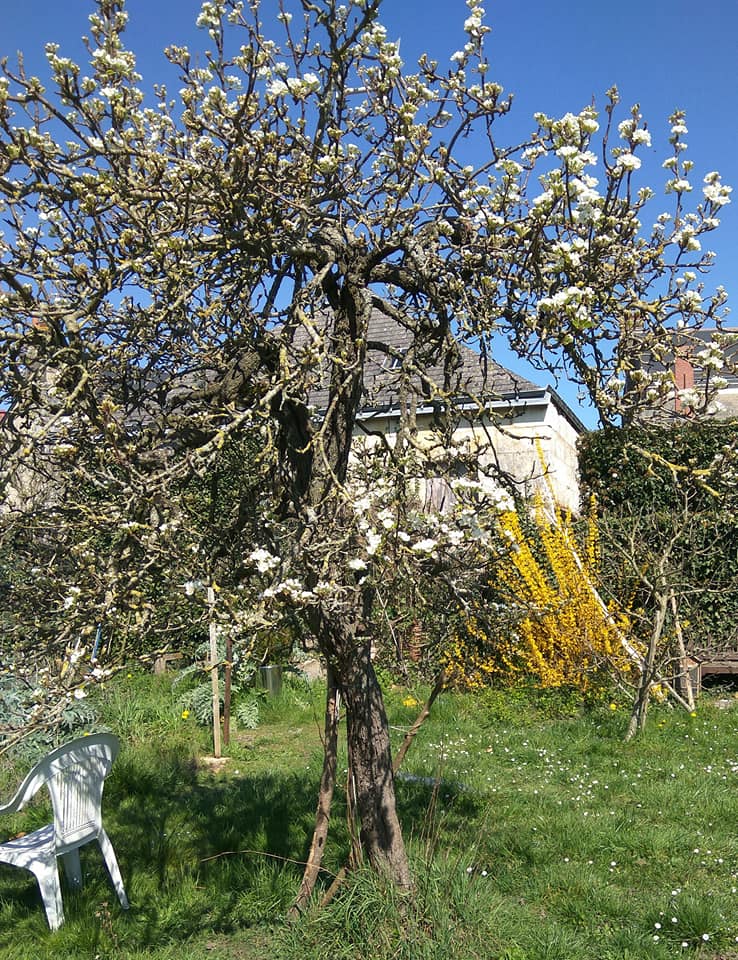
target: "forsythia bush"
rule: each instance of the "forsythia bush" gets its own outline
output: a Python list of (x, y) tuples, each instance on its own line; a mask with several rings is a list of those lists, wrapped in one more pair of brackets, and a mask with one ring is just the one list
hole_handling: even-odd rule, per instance
[[(468, 690), (480, 689), (494, 682), (508, 682), (514, 677), (520, 675), (523, 667), (515, 634), (504, 626), (511, 623), (508, 615), (502, 624), (496, 618), (497, 611), (492, 612), (495, 619), (491, 620), (488, 608), (479, 606), (476, 614), (468, 615), (455, 625), (450, 641), (442, 653), (441, 660), (448, 682)], [(497, 628), (494, 635), (491, 630)]]
[(542, 687), (571, 686), (590, 693), (614, 668), (627, 672), (631, 664), (622, 644), (623, 634), (629, 631), (626, 615), (604, 607), (597, 592), (598, 546), (595, 510), (591, 510), (584, 544), (578, 544), (570, 517), (557, 510), (551, 516), (539, 499), (532, 508), (530, 530), (525, 530), (516, 511), (504, 512), (500, 517), (501, 531), (511, 546), (498, 565), (496, 583), (492, 585), (518, 615), (506, 638), (494, 638), (480, 623), (481, 617), (468, 617), (455, 632), (444, 656), (446, 670), (456, 683), (476, 688), (494, 679), (530, 676)]

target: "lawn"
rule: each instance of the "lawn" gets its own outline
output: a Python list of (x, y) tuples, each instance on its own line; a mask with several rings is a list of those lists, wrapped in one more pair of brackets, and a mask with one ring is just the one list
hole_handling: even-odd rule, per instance
[[(321, 689), (298, 686), (266, 705), (259, 728), (235, 732), (224, 772), (213, 772), (202, 759), (209, 751), (207, 736), (182, 710), (168, 680), (135, 673), (124, 675), (100, 694), (99, 721), (122, 737), (123, 748), (106, 787), (105, 816), (133, 906), (121, 913), (95, 848), (82, 851), (86, 885), (80, 894), (65, 891), (66, 925), (55, 935), (48, 930), (32, 877), (7, 867), (0, 870), (0, 956), (11, 958), (226, 958), (340, 958), (504, 958), (508, 960), (604, 960), (693, 956), (714, 960), (738, 957), (738, 711), (704, 699), (695, 717), (659, 706), (643, 739), (624, 745), (625, 712), (606, 705), (582, 713), (555, 699), (496, 692), (470, 696), (444, 693), (418, 737), (398, 783), (399, 803), (418, 885), (408, 901), (367, 872), (356, 873), (327, 908), (310, 910), (297, 924), (285, 919), (309, 844), (320, 765)], [(391, 722), (398, 741), (416, 714), (422, 691), (387, 690)], [(325, 882), (341, 867), (348, 847), (341, 790), (335, 805)], [(4, 836), (48, 822), (44, 804), (3, 822)], [(28, 760), (0, 769), (4, 796), (10, 795)]]

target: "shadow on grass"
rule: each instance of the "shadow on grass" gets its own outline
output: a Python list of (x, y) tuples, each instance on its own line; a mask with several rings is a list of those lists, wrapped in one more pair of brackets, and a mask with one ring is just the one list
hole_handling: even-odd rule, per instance
[[(35, 883), (21, 871), (3, 871), (0, 908), (7, 937), (0, 936), (0, 949), (12, 945), (11, 930), (24, 929), (26, 938), (58, 948), (63, 944), (68, 955), (89, 951), (104, 955), (124, 943), (126, 951), (144, 950), (250, 927), (281, 924), (298, 888), (311, 837), (320, 769), (319, 761), (295, 771), (219, 776), (201, 772), (182, 743), (151, 742), (121, 751), (105, 789), (104, 808), (105, 823), (117, 854), (132, 907), (127, 914), (120, 910), (94, 843), (81, 851), (85, 885), (78, 894), (63, 888), (67, 922), (59, 934), (49, 934)], [(473, 796), (442, 783), (439, 789), (422, 782), (399, 782), (397, 792), (405, 835), (426, 836), (431, 829), (443, 834), (475, 816), (477, 804)], [(338, 788), (325, 866), (337, 871), (349, 850), (342, 789)]]
[[(174, 748), (158, 747), (122, 755), (109, 786), (110, 825), (134, 906), (131, 922), (140, 927), (139, 944), (151, 945), (173, 935), (184, 939), (205, 929), (229, 933), (234, 927), (281, 922), (297, 890), (312, 834), (319, 766), (296, 773), (272, 773), (222, 778), (201, 775), (192, 760), (184, 757)], [(433, 829), (451, 832), (477, 815), (478, 803), (474, 796), (442, 783), (440, 791), (421, 782), (398, 783), (398, 798), (403, 825), (408, 836)], [(349, 850), (342, 790), (336, 791), (326, 867), (337, 870)], [(429, 807), (435, 812), (429, 827)]]
[(106, 791), (107, 823), (121, 862), (132, 905), (130, 924), (138, 929), (137, 942), (148, 946), (174, 935), (182, 940), (204, 929), (227, 932), (237, 925), (274, 922), (284, 913), (297, 887), (309, 839), (315, 802), (315, 777), (308, 772), (220, 778), (199, 773), (194, 762), (174, 747), (154, 746), (122, 754)]

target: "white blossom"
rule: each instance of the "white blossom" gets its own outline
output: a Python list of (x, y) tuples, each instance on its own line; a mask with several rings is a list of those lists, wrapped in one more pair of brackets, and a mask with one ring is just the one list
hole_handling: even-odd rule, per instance
[(667, 182), (666, 187), (666, 192), (688, 192), (692, 190), (691, 184), (685, 178), (676, 178)]
[(81, 589), (77, 586), (70, 586), (68, 594), (64, 599), (63, 604), (63, 609), (69, 609), (75, 605), (81, 593)]
[(702, 299), (699, 293), (694, 290), (690, 290), (684, 292), (680, 300), (680, 304), (683, 309), (689, 311), (699, 310), (702, 304)]
[(275, 79), (267, 86), (267, 93), (273, 97), (283, 96), (289, 92), (289, 88), (283, 80)]
[(248, 556), (248, 560), (257, 567), (258, 572), (263, 574), (268, 573), (277, 568), (280, 564), (280, 560), (265, 549), (261, 548), (257, 548)]
[(426, 538), (419, 541), (414, 544), (411, 549), (417, 553), (424, 553), (429, 554), (433, 552), (438, 545), (436, 540), (430, 538)]
[(691, 251), (700, 251), (701, 245), (695, 234), (695, 228), (690, 224), (684, 224), (680, 230), (675, 231), (674, 236), (675, 241), (686, 250)]
[(729, 195), (732, 191), (732, 187), (721, 184), (719, 172), (714, 171), (707, 174), (704, 179), (703, 196), (709, 202), (717, 206), (722, 206), (730, 203), (730, 199)]
[(641, 167), (641, 159), (631, 153), (625, 153), (618, 156), (616, 162), (616, 168), (627, 172), (631, 172), (637, 170)]
[(366, 548), (368, 556), (372, 556), (377, 552), (382, 540), (382, 535), (370, 529), (366, 533), (367, 546)]

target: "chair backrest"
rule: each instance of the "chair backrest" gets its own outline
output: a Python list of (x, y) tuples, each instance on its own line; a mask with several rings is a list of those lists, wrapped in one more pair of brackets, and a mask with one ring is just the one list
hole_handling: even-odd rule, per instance
[(104, 782), (118, 753), (120, 744), (118, 738), (111, 734), (101, 733), (76, 739), (55, 749), (40, 761), (29, 774), (18, 792), (22, 804), (45, 784), (50, 793), (54, 814), (54, 828), (57, 851), (61, 853), (97, 836), (102, 826), (101, 805)]

